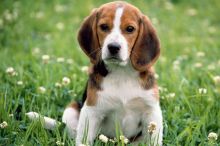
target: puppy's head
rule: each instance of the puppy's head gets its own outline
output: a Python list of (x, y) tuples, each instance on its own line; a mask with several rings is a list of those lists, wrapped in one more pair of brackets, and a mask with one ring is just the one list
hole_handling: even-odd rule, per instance
[(78, 40), (80, 45), (83, 50), (89, 57), (91, 62), (95, 64), (102, 60), (107, 64), (112, 63), (110, 64), (126, 65), (130, 61), (135, 69), (139, 71), (144, 71), (152, 65), (156, 60), (159, 55), (160, 51), (160, 47), (158, 38), (154, 29), (150, 21), (147, 16), (143, 15), (138, 9), (131, 5), (127, 3), (123, 2), (111, 2), (103, 5), (99, 8), (92, 11), (92, 12), (84, 21), (82, 25), (78, 34)]

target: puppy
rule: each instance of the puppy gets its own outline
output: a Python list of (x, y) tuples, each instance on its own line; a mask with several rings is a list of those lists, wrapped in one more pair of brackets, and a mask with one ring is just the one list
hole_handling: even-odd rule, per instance
[[(99, 132), (109, 137), (116, 137), (115, 124), (119, 125), (119, 130), (132, 142), (144, 139), (148, 133), (148, 126), (151, 121), (157, 124), (156, 128), (151, 137), (155, 142), (162, 146), (162, 135), (163, 131), (162, 116), (159, 100), (159, 95), (152, 66), (157, 59), (160, 53), (160, 46), (158, 37), (148, 17), (143, 14), (135, 7), (125, 2), (118, 1), (105, 4), (95, 10), (86, 18), (82, 24), (78, 34), (78, 41), (83, 51), (90, 59), (91, 65), (89, 73), (89, 77), (83, 99), (82, 106), (74, 101), (64, 112), (62, 121), (66, 123), (70, 135), (74, 138), (76, 137), (76, 146), (80, 145), (83, 140), (92, 145), (94, 140)], [(83, 136), (87, 130), (87, 137)]]

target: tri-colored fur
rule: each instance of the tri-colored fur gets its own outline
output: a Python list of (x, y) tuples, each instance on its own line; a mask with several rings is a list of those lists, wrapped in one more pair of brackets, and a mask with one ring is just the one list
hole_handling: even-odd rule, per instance
[[(157, 59), (160, 53), (160, 46), (158, 37), (148, 17), (144, 15), (135, 7), (125, 2), (116, 1), (118, 2), (107, 3), (96, 9), (84, 20), (78, 34), (78, 40), (82, 49), (90, 59), (91, 63), (89, 77), (84, 95), (82, 108), (79, 111), (79, 106), (75, 103), (68, 107), (64, 112), (63, 120), (67, 125), (68, 130), (71, 136), (76, 139), (76, 144), (77, 146), (82, 143), (83, 136), (85, 131), (86, 123), (89, 123), (87, 142), (92, 144), (99, 131), (109, 137), (115, 137), (115, 122), (120, 125), (121, 130), (125, 136), (131, 139), (139, 134), (140, 138), (137, 140), (143, 140), (143, 136), (147, 134), (147, 127), (150, 122), (154, 122), (157, 123), (157, 129), (153, 136), (154, 137), (158, 137), (158, 144), (162, 146), (162, 134), (163, 130), (162, 121), (162, 115), (159, 103), (159, 95), (157, 85), (154, 76), (154, 72), (152, 66)], [(113, 55), (113, 60), (109, 50), (109, 44), (114, 43), (120, 45), (116, 59)]]

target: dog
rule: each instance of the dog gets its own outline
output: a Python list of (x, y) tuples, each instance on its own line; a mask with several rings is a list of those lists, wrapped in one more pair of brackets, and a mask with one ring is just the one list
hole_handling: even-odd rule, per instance
[[(76, 139), (76, 146), (82, 145), (83, 138), (88, 144), (92, 145), (98, 133), (101, 133), (109, 137), (116, 137), (115, 133), (115, 125), (118, 124), (123, 134), (133, 142), (143, 140), (148, 133), (147, 129), (150, 122), (155, 122), (157, 126), (155, 131), (152, 136), (159, 145), (162, 145), (163, 126), (162, 121), (162, 114), (159, 102), (159, 94), (154, 75), (153, 65), (158, 58), (160, 53), (160, 42), (155, 30), (149, 18), (143, 14), (134, 6), (126, 2), (118, 1), (105, 4), (91, 12), (91, 13), (83, 22), (78, 33), (78, 41), (81, 48), (89, 58), (91, 63), (89, 71), (89, 77), (83, 97), (83, 102), (81, 106), (78, 102), (73, 102), (65, 109), (62, 120), (66, 124), (69, 134)], [(85, 131), (87, 131), (87, 136), (85, 140), (84, 136)]]

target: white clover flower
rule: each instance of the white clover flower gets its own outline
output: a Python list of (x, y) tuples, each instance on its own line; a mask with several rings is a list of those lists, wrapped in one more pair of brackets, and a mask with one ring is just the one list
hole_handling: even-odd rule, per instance
[(17, 85), (22, 86), (23, 85), (23, 81), (17, 81)]
[(62, 63), (66, 60), (62, 57), (58, 57), (60, 58), (57, 58), (57, 62), (60, 63)]
[(40, 48), (36, 47), (32, 49), (32, 51), (33, 49), (32, 54), (39, 54), (40, 52)]
[(68, 59), (65, 61), (69, 64), (73, 64), (73, 60), (72, 59)]
[(180, 111), (180, 107), (179, 106), (175, 106), (174, 110), (175, 112), (179, 112)]
[(13, 19), (13, 15), (8, 11), (10, 10), (5, 10), (4, 12), (4, 16), (7, 21), (12, 21)]
[(216, 84), (220, 84), (220, 76), (214, 76), (213, 79), (215, 83)]
[(159, 91), (163, 92), (167, 92), (169, 90), (167, 88), (160, 86), (158, 87)]
[(15, 76), (17, 75), (17, 73), (13, 67), (8, 67), (6, 70), (6, 72), (8, 75)]
[(78, 95), (75, 93), (72, 95), (75, 97)]
[(187, 15), (192, 16), (198, 15), (197, 14), (197, 10), (193, 8), (191, 8), (187, 10)]
[(101, 134), (100, 136), (99, 134), (99, 140), (103, 142), (103, 143), (107, 143), (108, 141), (108, 137), (104, 136), (106, 135)]
[(155, 79), (159, 79), (159, 76), (156, 72), (154, 75)]
[(174, 98), (175, 97), (175, 93), (170, 93), (166, 96), (169, 98)]
[(218, 139), (218, 135), (216, 133), (212, 132), (211, 131), (208, 135), (208, 140), (215, 141)]
[(13, 67), (9, 67), (6, 69), (6, 73), (11, 74), (15, 71)]
[(200, 68), (204, 65), (202, 63), (198, 62), (193, 65), (197, 68)]
[(180, 61), (179, 60), (175, 60), (173, 63), (173, 69), (175, 70), (179, 70), (180, 68)]
[(157, 123), (153, 122), (150, 122), (148, 126), (148, 132), (149, 134), (153, 134), (155, 131), (157, 127)]
[(9, 114), (9, 117), (13, 117), (15, 115), (13, 114)]
[(46, 92), (46, 88), (42, 86), (40, 86), (39, 88), (38, 86), (38, 91), (43, 94)]
[(180, 65), (180, 61), (179, 60), (175, 60), (173, 63), (173, 65)]
[(209, 64), (207, 68), (209, 69), (207, 70), (215, 70), (215, 68), (216, 68), (214, 64)]
[(69, 93), (73, 93), (73, 97), (75, 93), (74, 94), (74, 90), (70, 90), (66, 91)]
[(129, 143), (129, 139), (127, 138), (124, 139), (124, 144), (128, 144)]
[(109, 139), (109, 142), (113, 143), (117, 143), (116, 142), (117, 139)]
[(60, 12), (64, 12), (66, 7), (63, 5), (57, 4), (57, 6), (56, 4), (54, 8), (55, 12), (59, 13)]
[(44, 12), (40, 11), (38, 12), (36, 12), (35, 17), (35, 18), (40, 19), (42, 19), (44, 16)]
[(0, 128), (4, 129), (5, 128), (9, 125), (8, 124), (6, 121), (4, 121), (0, 124)]
[(67, 77), (63, 77), (62, 82), (63, 85), (67, 85), (70, 84), (71, 80)]
[(182, 55), (177, 58), (180, 60), (187, 60), (189, 58), (188, 55), (184, 54), (186, 55)]
[(82, 66), (81, 69), (82, 72), (88, 72), (89, 68), (88, 66)]
[(56, 82), (55, 85), (55, 87), (60, 88), (62, 87), (62, 84), (58, 82)]
[(128, 137), (127, 139), (124, 135), (120, 135), (119, 139), (122, 141), (123, 141), (124, 144), (127, 144), (129, 142)]
[(64, 28), (64, 23), (60, 22), (59, 21), (56, 25), (56, 28), (59, 30), (63, 30)]
[(64, 142), (58, 141), (57, 140), (56, 145), (60, 146), (64, 146)]
[(50, 56), (48, 55), (42, 55), (42, 59), (43, 63), (47, 64), (49, 62), (50, 58)]
[(172, 3), (168, 1), (166, 1), (165, 4), (165, 9), (169, 10), (173, 10), (174, 7)]
[(207, 89), (205, 88), (199, 88), (198, 90), (199, 94), (206, 94), (207, 93)]
[(197, 54), (197, 57), (204, 57), (205, 55), (205, 53), (200, 51), (201, 52), (197, 52), (196, 56)]

